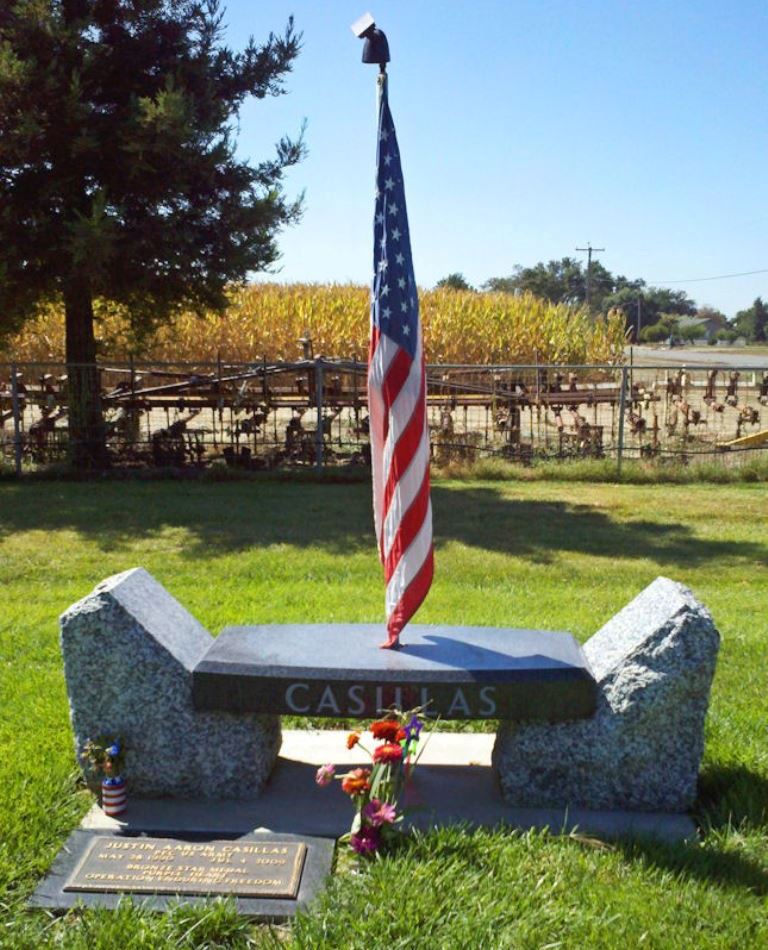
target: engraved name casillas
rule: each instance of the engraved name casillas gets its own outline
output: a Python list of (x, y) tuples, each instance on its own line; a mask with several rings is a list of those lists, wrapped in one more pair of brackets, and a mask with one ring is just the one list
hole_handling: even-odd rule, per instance
[[(400, 709), (417, 706), (427, 707), (431, 716), (439, 715), (452, 718), (493, 718), (497, 712), (496, 687), (486, 686), (479, 689), (475, 697), (472, 692), (461, 687), (455, 687), (444, 709), (437, 705), (428, 687), (377, 686), (358, 684), (343, 688), (326, 685), (317, 696), (317, 686), (306, 682), (293, 682), (286, 687), (284, 696), (285, 706), (292, 712), (302, 715), (306, 714), (355, 716), (377, 711), (392, 705)], [(313, 702), (313, 693), (317, 698)]]

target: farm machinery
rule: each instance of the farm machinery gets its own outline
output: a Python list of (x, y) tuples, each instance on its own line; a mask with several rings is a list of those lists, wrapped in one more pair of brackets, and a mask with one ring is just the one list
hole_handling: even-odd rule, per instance
[[(537, 457), (601, 457), (618, 449), (637, 457), (704, 452), (734, 452), (768, 445), (768, 371), (679, 370), (622, 367), (482, 366), (434, 366), (428, 368), (428, 413), (434, 460), (441, 464), (495, 455), (525, 464)], [(302, 339), (303, 357), (293, 362), (143, 366), (101, 366), (100, 391), (111, 459), (122, 466), (201, 467), (214, 463), (243, 469), (369, 463), (365, 364), (357, 360), (333, 360), (312, 356), (311, 341)], [(66, 457), (68, 413), (67, 368), (60, 365), (24, 365), (0, 378), (0, 437), (6, 458), (19, 451), (24, 462), (44, 465)]]

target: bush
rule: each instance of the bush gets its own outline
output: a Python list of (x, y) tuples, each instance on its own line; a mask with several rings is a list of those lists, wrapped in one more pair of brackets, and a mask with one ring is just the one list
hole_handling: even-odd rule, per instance
[(705, 337), (706, 332), (702, 326), (694, 324), (689, 324), (679, 329), (678, 334), (682, 340), (692, 343)]
[(671, 334), (668, 326), (662, 323), (658, 323), (642, 328), (640, 335), (641, 342), (654, 343), (661, 342), (667, 340)]

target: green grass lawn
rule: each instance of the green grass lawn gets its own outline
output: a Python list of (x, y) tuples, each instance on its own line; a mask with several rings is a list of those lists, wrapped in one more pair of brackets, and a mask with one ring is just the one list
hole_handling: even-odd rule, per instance
[(269, 929), (241, 920), (225, 902), (202, 910), (181, 906), (167, 915), (144, 914), (126, 904), (119, 913), (81, 912), (57, 918), (24, 909), (26, 899), (91, 801), (76, 777), (57, 629), (57, 615), (105, 576), (141, 564), (214, 632), (229, 623), (382, 620), (383, 587), (372, 541), (369, 492), (365, 483), (111, 481), (74, 483), (52, 482), (0, 483), (0, 572), (3, 602), (0, 614), (0, 947), (113, 948), (295, 946), (308, 947), (619, 947), (768, 947), (768, 493), (764, 485), (623, 485), (553, 482), (438, 482), (434, 489), (437, 573), (433, 589), (418, 618), (421, 622), (526, 626), (571, 630), (585, 639), (659, 573), (689, 584), (714, 615), (724, 638), (707, 726), (707, 745), (696, 815), (702, 830), (701, 842), (672, 848), (638, 842), (609, 845), (577, 838), (454, 829), (406, 839), (391, 855), (354, 874), (345, 861), (318, 903), (291, 927)]

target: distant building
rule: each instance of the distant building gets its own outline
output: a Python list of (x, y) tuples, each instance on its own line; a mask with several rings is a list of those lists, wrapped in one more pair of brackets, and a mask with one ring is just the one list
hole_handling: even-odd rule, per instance
[(718, 332), (726, 326), (726, 322), (724, 318), (720, 317), (709, 317), (681, 316), (676, 319), (679, 334), (688, 328), (696, 326), (700, 328), (701, 334), (700, 338), (708, 341), (714, 338)]

